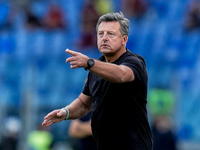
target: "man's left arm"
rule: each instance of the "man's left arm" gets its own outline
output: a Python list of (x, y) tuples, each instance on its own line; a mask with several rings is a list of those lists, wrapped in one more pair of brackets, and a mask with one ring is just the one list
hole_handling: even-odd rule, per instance
[[(133, 71), (128, 67), (124, 65), (118, 65), (110, 63), (104, 62), (102, 62), (98, 60), (94, 60), (95, 62), (94, 67), (93, 65), (90, 69), (90, 72), (92, 72), (95, 74), (108, 81), (116, 83), (121, 83), (130, 82), (134, 80), (135, 78)], [(67, 57), (66, 62), (70, 62), (71, 67), (72, 69), (84, 67), (85, 69), (87, 66), (87, 62), (89, 59), (89, 57), (78, 52), (72, 51), (67, 49), (66, 52), (73, 56), (68, 58)]]

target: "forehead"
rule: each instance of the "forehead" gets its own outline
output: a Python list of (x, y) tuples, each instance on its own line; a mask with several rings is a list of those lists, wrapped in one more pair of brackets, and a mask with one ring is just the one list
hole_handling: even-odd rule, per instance
[(98, 28), (98, 31), (116, 31), (114, 32), (119, 31), (120, 31), (120, 23), (116, 21), (117, 22), (101, 22)]

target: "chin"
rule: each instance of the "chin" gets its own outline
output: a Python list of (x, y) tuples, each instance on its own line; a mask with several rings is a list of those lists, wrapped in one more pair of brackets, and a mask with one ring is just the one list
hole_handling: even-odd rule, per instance
[(110, 52), (106, 51), (100, 51), (104, 56), (109, 57), (113, 56), (115, 54), (113, 52), (109, 51)]
[(102, 50), (101, 48), (100, 52), (103, 54), (108, 54), (112, 53), (111, 50), (102, 49), (104, 50)]
[(112, 53), (112, 50), (107, 48), (101, 48), (99, 49), (101, 53)]

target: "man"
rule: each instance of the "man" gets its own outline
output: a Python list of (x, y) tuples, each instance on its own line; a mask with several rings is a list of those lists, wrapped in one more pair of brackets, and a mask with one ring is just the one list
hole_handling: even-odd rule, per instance
[(100, 17), (97, 23), (97, 42), (99, 51), (104, 55), (97, 60), (92, 59), (87, 56), (77, 52), (68, 49), (65, 51), (73, 56), (68, 58), (67, 57), (66, 62), (70, 62), (71, 68), (73, 69), (82, 67), (89, 71), (88, 77), (83, 90), (79, 97), (69, 105), (62, 109), (55, 110), (48, 114), (44, 119), (43, 126), (48, 126), (66, 119), (77, 119), (87, 114), (92, 109), (92, 113), (91, 126), (93, 135), (97, 143), (98, 150), (152, 150), (152, 136), (148, 121), (146, 108), (147, 98), (147, 85), (148, 79), (145, 61), (141, 56), (132, 53), (125, 47), (128, 39), (129, 27), (129, 20), (125, 18), (122, 13), (109, 13)]

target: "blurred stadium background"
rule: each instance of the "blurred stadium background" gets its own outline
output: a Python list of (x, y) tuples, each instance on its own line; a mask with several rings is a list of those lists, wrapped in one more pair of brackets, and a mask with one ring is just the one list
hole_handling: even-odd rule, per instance
[[(200, 77), (200, 33), (199, 29), (200, 21), (200, 5), (198, 0), (142, 0), (131, 3), (136, 0), (93, 0), (91, 4), (89, 0), (0, 0), (0, 144), (9, 132), (19, 132), (18, 137), (18, 150), (30, 150), (30, 145), (29, 136), (42, 122), (45, 115), (50, 111), (54, 109), (61, 108), (74, 100), (82, 90), (87, 73), (84, 69), (78, 69), (72, 70), (65, 60), (69, 55), (65, 54), (65, 49), (68, 48), (78, 51), (97, 59), (100, 55), (96, 46), (95, 40), (95, 23), (97, 18), (101, 15), (111, 11), (117, 12), (122, 11), (130, 20), (130, 34), (127, 46), (132, 52), (142, 55), (146, 60), (149, 76), (149, 105), (150, 113), (149, 118), (151, 123), (155, 116), (163, 115), (169, 116), (173, 126), (173, 132), (176, 138), (178, 150), (196, 150), (200, 149)], [(72, 141), (68, 135), (68, 128), (71, 121), (65, 121), (52, 126), (48, 130), (58, 147), (53, 149), (70, 149), (70, 142)], [(14, 118), (15, 123), (11, 122), (12, 126), (8, 126), (8, 120)], [(163, 91), (166, 93), (159, 96), (159, 91)]]

